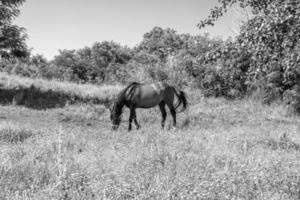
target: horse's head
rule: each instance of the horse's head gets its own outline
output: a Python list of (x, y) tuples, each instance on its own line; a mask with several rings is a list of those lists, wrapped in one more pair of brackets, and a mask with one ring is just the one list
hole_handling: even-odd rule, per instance
[(121, 120), (121, 110), (117, 104), (115, 102), (112, 107), (108, 109), (110, 109), (110, 117), (112, 124), (112, 129), (115, 130), (119, 127)]

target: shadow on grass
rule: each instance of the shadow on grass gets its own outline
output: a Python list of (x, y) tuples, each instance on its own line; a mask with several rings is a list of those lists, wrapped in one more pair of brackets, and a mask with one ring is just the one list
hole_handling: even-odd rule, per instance
[(21, 105), (30, 108), (40, 110), (44, 109), (64, 107), (67, 104), (72, 104), (78, 102), (90, 103), (99, 104), (106, 104), (110, 101), (108, 99), (88, 98), (84, 98), (76, 95), (60, 92), (49, 90), (44, 91), (32, 85), (28, 88), (23, 87), (13, 88), (4, 88), (0, 86), (0, 104), (5, 105), (11, 104), (16, 105)]

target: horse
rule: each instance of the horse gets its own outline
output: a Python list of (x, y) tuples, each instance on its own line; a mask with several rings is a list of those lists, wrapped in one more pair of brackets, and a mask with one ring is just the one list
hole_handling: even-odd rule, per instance
[[(114, 130), (118, 129), (121, 121), (121, 116), (124, 105), (130, 109), (128, 132), (132, 130), (132, 122), (133, 120), (137, 129), (141, 128), (137, 120), (136, 112), (136, 108), (144, 108), (146, 109), (154, 107), (158, 105), (161, 112), (162, 118), (161, 123), (161, 127), (164, 128), (167, 115), (166, 106), (168, 107), (173, 118), (173, 126), (176, 127), (176, 111), (178, 107), (182, 104), (182, 108), (180, 112), (184, 111), (187, 107), (187, 101), (185, 93), (174, 86), (168, 84), (163, 82), (159, 82), (150, 84), (144, 84), (136, 82), (132, 82), (117, 95), (117, 97), (113, 103), (112, 106), (110, 117), (112, 124), (112, 129)], [(177, 105), (174, 105), (174, 100), (176, 96), (178, 100)]]

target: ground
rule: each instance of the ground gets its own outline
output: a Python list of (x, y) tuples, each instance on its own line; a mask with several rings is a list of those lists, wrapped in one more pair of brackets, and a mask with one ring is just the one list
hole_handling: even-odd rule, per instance
[(174, 129), (170, 127), (171, 119), (168, 112), (168, 125), (164, 131), (160, 127), (161, 117), (158, 108), (145, 110), (137, 109), (137, 116), (142, 128), (127, 133), (128, 110), (124, 112), (122, 124), (118, 131), (112, 131), (109, 119), (109, 111), (104, 105), (87, 103), (68, 104), (60, 108), (42, 109), (35, 109), (20, 105), (4, 104), (0, 106), (0, 199), (300, 199), (300, 119), (296, 116), (289, 116), (284, 106), (277, 104), (266, 106), (251, 99), (235, 100), (227, 100), (220, 98), (203, 98), (197, 90), (188, 92), (189, 107), (187, 111), (178, 114), (178, 127)]

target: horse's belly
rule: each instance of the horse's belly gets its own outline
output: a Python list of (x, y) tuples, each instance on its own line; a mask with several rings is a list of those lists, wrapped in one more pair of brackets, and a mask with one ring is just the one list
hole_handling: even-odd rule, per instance
[(143, 108), (148, 108), (153, 107), (159, 104), (161, 101), (162, 100), (160, 96), (158, 95), (151, 96), (150, 94), (150, 96), (144, 95), (143, 97), (142, 95), (137, 103), (137, 106)]

